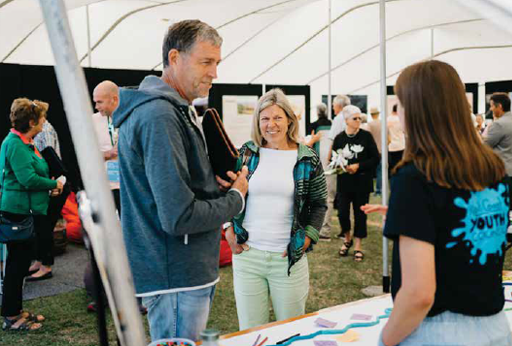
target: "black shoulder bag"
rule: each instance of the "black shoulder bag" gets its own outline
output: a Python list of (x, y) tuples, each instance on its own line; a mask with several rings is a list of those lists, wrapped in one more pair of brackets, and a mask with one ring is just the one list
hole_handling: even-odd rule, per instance
[[(31, 206), (31, 201), (30, 194), (27, 190), (29, 205), (30, 215), (21, 221), (13, 221), (4, 216), (0, 210), (0, 243), (7, 243), (11, 242), (27, 240), (33, 237), (34, 233), (34, 224)], [(5, 170), (7, 162), (7, 148), (6, 146), (4, 165), (2, 175), (2, 187), (0, 193), (0, 205), (4, 194), (5, 182)]]

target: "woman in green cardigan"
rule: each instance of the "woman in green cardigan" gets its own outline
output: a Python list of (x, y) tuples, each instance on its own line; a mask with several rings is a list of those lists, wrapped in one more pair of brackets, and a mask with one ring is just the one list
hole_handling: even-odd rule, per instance
[[(56, 195), (62, 191), (62, 183), (49, 178), (49, 166), (33, 144), (33, 137), (42, 131), (46, 113), (44, 109), (31, 100), (24, 98), (19, 98), (12, 102), (10, 117), (12, 128), (2, 144), (0, 151), (0, 169), (2, 173), (0, 207), (0, 211), (5, 218), (15, 221), (21, 221), (32, 213), (35, 229), (44, 226), (49, 200), (49, 194)], [(41, 328), (44, 317), (22, 310), (22, 290), (23, 280), (28, 271), (32, 256), (33, 240), (7, 243), (8, 253), (4, 283), (1, 314), (4, 318), (3, 330), (35, 330)]]

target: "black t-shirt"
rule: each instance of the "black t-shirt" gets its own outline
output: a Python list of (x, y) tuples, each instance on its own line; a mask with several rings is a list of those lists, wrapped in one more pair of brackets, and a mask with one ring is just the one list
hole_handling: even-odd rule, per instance
[(444, 188), (434, 183), (429, 183), (421, 172), (411, 163), (403, 167), (393, 176), (391, 194), (384, 235), (394, 240), (392, 271), (392, 296), (395, 297), (401, 285), (401, 273), (398, 237), (401, 235), (433, 244), (435, 248), (436, 291), (434, 304), (427, 316), (434, 316), (445, 311), (474, 316), (485, 316), (497, 313), (503, 308), (504, 300), (502, 285), (502, 272), (506, 243), (509, 207), (509, 190), (508, 179), (477, 192)]
[(380, 156), (374, 139), (370, 132), (360, 129), (354, 137), (349, 137), (344, 131), (336, 136), (333, 143), (332, 150), (344, 156), (349, 165), (359, 163), (359, 170), (354, 174), (345, 173), (338, 175), (338, 192), (354, 192), (369, 193), (373, 191), (373, 177), (375, 169), (379, 162)]

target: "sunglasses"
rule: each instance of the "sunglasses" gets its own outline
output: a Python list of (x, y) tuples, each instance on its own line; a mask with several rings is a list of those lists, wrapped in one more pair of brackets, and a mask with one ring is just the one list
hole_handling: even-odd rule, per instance
[(363, 119), (360, 117), (354, 117), (350, 119), (356, 121), (360, 121)]

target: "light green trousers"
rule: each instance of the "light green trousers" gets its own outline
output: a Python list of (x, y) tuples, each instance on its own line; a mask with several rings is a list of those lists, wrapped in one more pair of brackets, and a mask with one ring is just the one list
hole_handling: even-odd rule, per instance
[(278, 321), (302, 315), (305, 313), (305, 306), (309, 289), (309, 274), (307, 258), (304, 254), (302, 259), (291, 267), (291, 276), (287, 275), (288, 262), (287, 258), (281, 258), (282, 253), (263, 251), (251, 248), (238, 255), (233, 255), (233, 268), (235, 296), (240, 330), (255, 327), (269, 322), (269, 298), (271, 298), (274, 311)]

